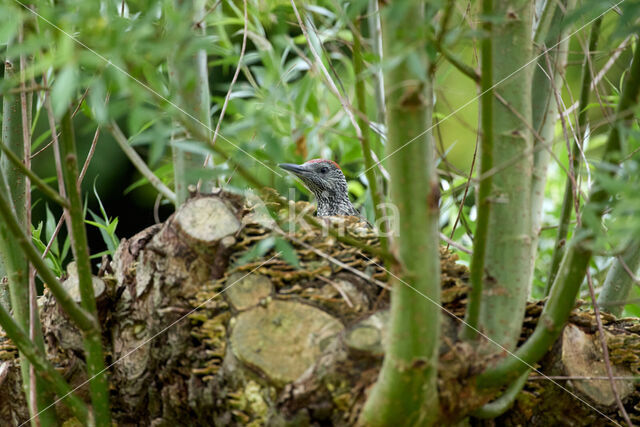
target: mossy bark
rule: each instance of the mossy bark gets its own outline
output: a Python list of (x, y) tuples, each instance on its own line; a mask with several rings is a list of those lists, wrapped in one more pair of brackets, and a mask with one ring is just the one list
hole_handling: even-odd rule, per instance
[[(378, 259), (316, 232), (300, 231), (294, 235), (309, 248), (292, 241), (300, 262), (298, 269), (288, 264), (272, 250), (243, 264), (239, 262), (252, 248), (274, 236), (281, 236), (236, 196), (222, 194), (190, 200), (173, 218), (122, 242), (112, 261), (107, 261), (94, 287), (105, 349), (114, 363), (109, 372), (113, 420), (119, 425), (347, 425), (355, 425), (381, 367), (385, 341), (389, 336), (389, 301), (379, 287), (320, 256), (308, 247), (320, 250), (378, 280), (385, 280), (384, 270), (376, 266)], [(473, 391), (471, 378), (484, 364), (471, 346), (457, 340), (459, 322), (447, 315), (442, 322), (438, 377), (440, 425), (454, 425), (494, 396)], [(533, 374), (511, 410), (496, 421), (504, 425), (595, 425), (603, 418), (555, 386)], [(81, 386), (74, 394), (88, 402), (89, 395), (84, 359), (80, 356), (83, 346), (82, 333), (72, 323), (48, 291), (39, 302), (47, 344), (47, 356), (71, 386)], [(573, 375), (586, 367), (602, 373), (603, 364), (596, 359), (599, 346), (596, 323), (592, 311), (574, 310), (569, 320), (572, 326), (569, 348), (586, 348), (566, 357), (565, 335), (540, 363), (540, 370), (547, 375)], [(640, 324), (635, 320), (602, 315), (610, 353), (619, 377), (640, 373)], [(0, 425), (20, 424), (28, 415), (20, 386), (16, 347), (0, 332), (0, 373), (6, 372), (0, 382)], [(460, 317), (466, 309), (469, 272), (450, 254), (441, 250), (441, 302), (450, 313)], [(520, 341), (528, 338), (538, 321), (543, 303), (528, 303)], [(622, 396), (629, 412), (639, 420), (640, 393), (633, 381), (618, 390), (632, 390)], [(573, 380), (560, 382), (579, 396), (593, 398), (592, 393)], [(65, 286), (78, 301), (76, 276), (72, 270)], [(604, 400), (597, 408), (613, 418), (617, 409)], [(60, 403), (55, 407), (63, 421), (73, 415)], [(367, 241), (376, 242), (372, 234), (358, 234)]]

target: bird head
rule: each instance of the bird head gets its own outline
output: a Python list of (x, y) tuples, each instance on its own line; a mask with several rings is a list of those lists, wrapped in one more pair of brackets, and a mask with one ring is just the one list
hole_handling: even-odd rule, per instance
[(300, 165), (284, 163), (277, 166), (292, 173), (303, 181), (305, 185), (316, 197), (318, 204), (317, 216), (342, 215), (359, 215), (358, 211), (353, 207), (348, 197), (348, 189), (347, 182), (343, 173), (338, 164), (333, 161), (325, 159), (314, 159)]

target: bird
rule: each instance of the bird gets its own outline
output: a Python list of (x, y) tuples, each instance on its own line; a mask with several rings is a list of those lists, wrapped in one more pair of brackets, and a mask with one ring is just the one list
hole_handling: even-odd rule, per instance
[(331, 160), (325, 159), (314, 159), (300, 165), (288, 163), (282, 163), (277, 166), (292, 173), (296, 176), (301, 179), (304, 184), (315, 196), (317, 203), (317, 209), (316, 216), (320, 217), (339, 216), (354, 216), (362, 218), (360, 212), (354, 207), (349, 199), (347, 182), (343, 172), (337, 163)]

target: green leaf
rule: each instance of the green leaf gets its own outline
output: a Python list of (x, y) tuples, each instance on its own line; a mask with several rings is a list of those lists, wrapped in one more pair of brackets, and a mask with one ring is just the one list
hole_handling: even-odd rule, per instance
[(32, 224), (32, 238), (36, 240), (34, 241), (40, 241), (41, 231), (42, 233), (43, 223), (41, 222), (39, 222), (37, 227), (34, 227)]
[(281, 238), (276, 238), (275, 242), (275, 246), (276, 250), (280, 252), (282, 259), (286, 261), (289, 264), (297, 268), (299, 267), (299, 259), (296, 251), (291, 244), (287, 241)]
[(105, 103), (106, 91), (103, 79), (99, 78), (93, 82), (88, 93), (88, 103), (91, 108), (95, 120), (100, 124), (105, 124), (108, 119), (108, 112)]
[[(57, 224), (57, 222), (54, 217), (47, 203), (45, 206), (46, 211), (46, 215), (45, 236), (48, 243), (52, 238), (54, 234)], [(53, 241), (50, 251), (55, 255), (59, 257), (59, 247), (57, 237)]]
[(61, 72), (57, 76), (52, 88), (51, 93), (52, 106), (56, 119), (60, 119), (66, 111), (69, 106), (70, 102), (75, 91), (78, 78), (76, 70), (74, 66), (69, 64), (63, 68)]
[(350, 180), (349, 182), (348, 180), (348, 189), (349, 193), (353, 194), (356, 198), (360, 198), (365, 193), (365, 189), (362, 184), (358, 181), (354, 180)]
[(237, 260), (236, 265), (237, 266), (243, 265), (261, 257), (274, 247), (275, 243), (275, 237), (268, 237), (250, 248), (250, 249)]

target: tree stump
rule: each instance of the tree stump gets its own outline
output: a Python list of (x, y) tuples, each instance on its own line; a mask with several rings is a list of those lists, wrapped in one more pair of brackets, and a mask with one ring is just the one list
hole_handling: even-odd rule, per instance
[[(213, 195), (196, 195), (165, 222), (122, 241), (112, 260), (103, 266), (96, 288), (109, 375), (114, 420), (120, 425), (354, 425), (367, 393), (375, 381), (383, 358), (388, 312), (388, 291), (350, 271), (349, 267), (385, 283), (387, 275), (365, 254), (315, 230), (292, 231), (296, 239), (290, 241), (299, 261), (296, 267), (277, 255), (276, 242), (284, 233), (249, 200), (221, 191)], [(444, 423), (463, 421), (469, 412), (493, 398), (496, 392), (480, 396), (471, 388), (473, 378), (485, 365), (469, 345), (456, 341), (460, 323), (443, 312), (439, 387)], [(597, 414), (554, 385), (533, 376), (517, 399), (513, 409), (495, 421), (471, 420), (474, 425), (596, 425), (603, 421)], [(539, 365), (545, 375), (602, 375), (602, 365), (593, 312), (577, 308), (562, 337)], [(39, 301), (49, 357), (73, 385), (86, 380), (79, 332), (70, 324), (48, 291)], [(0, 330), (0, 425), (15, 425), (29, 418), (20, 385), (17, 351)], [(603, 315), (607, 340), (616, 375), (637, 374), (640, 367), (640, 323), (635, 319), (617, 319)], [(442, 300), (449, 313), (464, 317), (469, 270), (456, 262), (456, 256), (441, 250)], [(587, 385), (580, 380), (557, 381), (610, 416), (619, 417), (605, 381)], [(619, 391), (633, 419), (640, 420), (640, 394), (635, 382), (619, 383)], [(528, 304), (522, 334), (522, 341), (532, 332), (542, 308), (542, 302)], [(352, 233), (369, 244), (376, 244), (376, 236), (360, 227)], [(62, 404), (56, 406), (64, 420), (71, 417)], [(317, 250), (340, 261), (340, 266), (317, 254)], [(73, 287), (72, 274), (64, 286)], [(76, 391), (85, 398), (85, 388)]]

